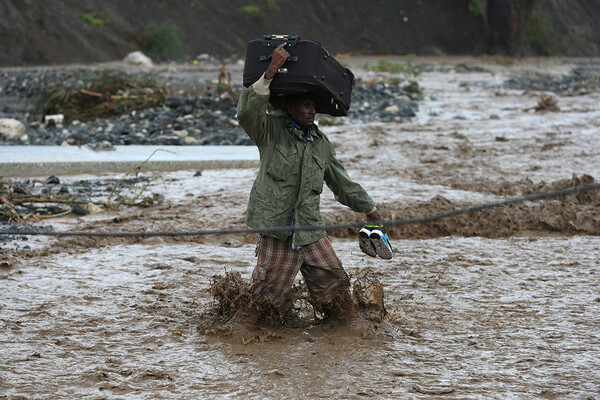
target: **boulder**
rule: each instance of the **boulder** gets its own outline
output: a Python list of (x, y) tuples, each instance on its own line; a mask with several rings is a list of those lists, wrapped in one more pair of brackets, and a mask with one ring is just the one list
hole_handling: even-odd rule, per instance
[(153, 67), (153, 63), (151, 59), (138, 50), (134, 52), (130, 53), (125, 57), (123, 61), (128, 64), (142, 67), (151, 68)]
[(10, 139), (18, 139), (22, 137), (25, 133), (26, 128), (24, 124), (19, 121), (15, 119), (9, 118), (0, 118), (0, 135), (4, 136)]

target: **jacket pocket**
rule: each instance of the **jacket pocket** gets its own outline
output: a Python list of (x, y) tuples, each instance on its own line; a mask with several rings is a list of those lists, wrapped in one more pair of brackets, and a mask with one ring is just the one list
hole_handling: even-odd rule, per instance
[(318, 194), (322, 194), (324, 179), (324, 172), (326, 167), (326, 163), (323, 159), (316, 155), (312, 155), (312, 161), (309, 185), (310, 189)]
[(273, 154), (266, 172), (269, 176), (278, 181), (284, 181), (289, 179), (291, 174), (297, 169), (297, 152), (296, 148), (290, 148), (283, 146), (280, 143), (275, 145), (276, 150)]

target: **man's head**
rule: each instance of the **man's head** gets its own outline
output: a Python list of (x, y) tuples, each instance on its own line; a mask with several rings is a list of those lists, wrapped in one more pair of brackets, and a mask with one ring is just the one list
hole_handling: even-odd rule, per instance
[(303, 128), (307, 128), (313, 125), (316, 113), (316, 109), (314, 97), (309, 93), (297, 95), (287, 97), (287, 110), (293, 121), (295, 122)]

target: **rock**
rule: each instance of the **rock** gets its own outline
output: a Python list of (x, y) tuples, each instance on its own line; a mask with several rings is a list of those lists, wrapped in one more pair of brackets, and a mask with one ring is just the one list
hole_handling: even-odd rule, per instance
[(45, 180), (45, 183), (49, 185), (60, 184), (60, 179), (57, 177), (53, 175), (49, 177)]
[(179, 136), (173, 135), (162, 135), (157, 138), (157, 139), (160, 144), (169, 145), (178, 145), (180, 140)]
[(174, 134), (179, 137), (181, 138), (185, 138), (189, 135), (188, 134), (187, 130), (174, 130), (173, 133)]
[(182, 106), (182, 105), (186, 104), (186, 97), (184, 96), (174, 96), (165, 100), (164, 105), (166, 107), (170, 108), (175, 109)]
[(28, 195), (30, 195), (30, 193), (26, 186), (25, 186), (21, 184), (17, 184), (12, 186), (12, 191), (17, 194)]
[(188, 104), (186, 104), (176, 109), (177, 113), (182, 115), (191, 113), (192, 111), (193, 113), (193, 106)]
[(76, 204), (71, 207), (71, 212), (76, 215), (83, 216), (83, 215), (87, 215), (90, 213), (84, 205), (80, 204)]
[(94, 151), (115, 151), (116, 149), (112, 144), (110, 141), (106, 140), (99, 142), (86, 145)]
[(44, 116), (44, 122), (46, 126), (56, 126), (63, 123), (64, 119), (64, 115), (62, 114), (57, 114), (53, 115), (48, 115)]
[(211, 63), (215, 64), (218, 63), (218, 60), (212, 56), (208, 55), (210, 54), (203, 53), (199, 55), (198, 55), (195, 60), (202, 65), (205, 63)]
[(197, 139), (191, 136), (187, 136), (184, 138), (184, 142), (187, 144), (197, 144), (200, 142)]
[(85, 205), (85, 207), (88, 212), (93, 215), (102, 212), (102, 208), (92, 203), (89, 203)]
[(152, 60), (141, 52), (139, 51), (135, 51), (128, 54), (123, 60), (126, 64), (137, 66), (148, 68), (152, 68), (154, 66)]
[(10, 139), (20, 139), (25, 133), (26, 128), (24, 124), (19, 121), (15, 119), (9, 118), (0, 118), (0, 134)]
[(389, 106), (384, 109), (385, 112), (396, 114), (400, 111), (398, 106), (396, 105), (391, 105), (393, 106)]

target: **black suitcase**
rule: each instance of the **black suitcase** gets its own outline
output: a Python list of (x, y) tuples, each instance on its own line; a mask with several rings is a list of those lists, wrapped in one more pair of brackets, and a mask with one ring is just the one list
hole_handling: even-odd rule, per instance
[(243, 85), (248, 87), (260, 78), (267, 68), (270, 62), (273, 50), (284, 41), (288, 43), (286, 50), (290, 53), (290, 57), (276, 75), (270, 85), (271, 94), (270, 103), (277, 108), (281, 108), (285, 101), (285, 95), (292, 94), (313, 93), (315, 98), (317, 112), (324, 113), (334, 116), (345, 116), (350, 107), (352, 90), (354, 83), (354, 74), (348, 69), (343, 66), (319, 43), (314, 41), (301, 39), (297, 36), (289, 35), (265, 35), (263, 39), (251, 40), (248, 45), (243, 76)]

